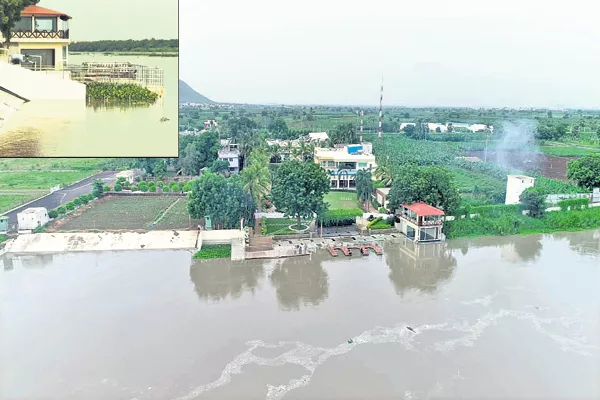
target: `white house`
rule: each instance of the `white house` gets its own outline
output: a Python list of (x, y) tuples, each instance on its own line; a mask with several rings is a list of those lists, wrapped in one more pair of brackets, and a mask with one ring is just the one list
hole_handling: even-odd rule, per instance
[(238, 145), (233, 143), (231, 139), (220, 140), (221, 147), (218, 151), (218, 159), (226, 161), (229, 163), (229, 173), (235, 173), (239, 172), (240, 168), (239, 158), (240, 154), (238, 149)]
[(533, 187), (535, 183), (535, 178), (523, 175), (507, 175), (507, 184), (506, 193), (505, 204), (520, 204), (520, 197), (524, 190), (528, 188)]
[(128, 170), (122, 171), (116, 174), (116, 178), (123, 178), (131, 184), (133, 183), (136, 176), (140, 175), (140, 171), (136, 169), (131, 169), (133, 170)]
[(309, 139), (312, 143), (314, 140), (315, 142), (319, 142), (328, 140), (329, 138), (328, 134), (325, 132), (312, 132), (308, 134)]
[(49, 222), (50, 218), (49, 218), (47, 209), (44, 207), (31, 207), (17, 214), (18, 228), (19, 231), (30, 231), (35, 229), (40, 226), (44, 225)]

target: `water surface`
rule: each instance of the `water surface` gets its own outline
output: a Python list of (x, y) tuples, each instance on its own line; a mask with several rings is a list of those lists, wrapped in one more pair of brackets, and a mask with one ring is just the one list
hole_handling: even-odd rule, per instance
[(416, 247), (409, 243), (384, 243), (384, 256), (333, 258), (325, 251), (308, 258), (260, 261), (192, 261), (188, 252), (111, 252), (20, 257), (0, 261), (0, 293), (3, 300), (0, 339), (0, 398), (5, 399), (377, 399), (475, 398), (552, 399), (600, 398), (600, 230), (556, 235), (465, 240)]
[[(76, 64), (90, 61), (107, 62), (126, 62), (164, 69), (165, 95), (152, 105), (130, 107), (98, 105), (94, 107), (86, 105), (84, 101), (62, 100), (38, 100), (23, 104), (18, 112), (13, 113), (0, 132), (0, 154), (5, 157), (176, 157), (178, 138), (178, 57), (122, 56), (93, 54), (69, 55), (69, 63)], [(167, 122), (160, 122), (162, 117), (169, 118)]]

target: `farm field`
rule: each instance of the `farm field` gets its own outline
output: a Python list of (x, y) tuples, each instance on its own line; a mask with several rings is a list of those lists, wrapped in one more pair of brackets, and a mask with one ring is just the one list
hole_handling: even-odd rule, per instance
[(16, 170), (20, 171), (35, 170), (45, 171), (60, 170), (96, 171), (101, 169), (101, 164), (106, 161), (105, 159), (93, 158), (37, 158), (15, 158), (11, 159), (4, 159), (0, 161), (0, 171)]
[(563, 157), (581, 157), (593, 154), (600, 154), (600, 149), (591, 149), (569, 146), (541, 146), (540, 151), (545, 154), (550, 156)]
[(329, 209), (333, 210), (338, 209), (351, 209), (360, 208), (360, 205), (356, 197), (356, 192), (345, 192), (331, 191), (324, 196), (324, 202), (329, 203)]
[(48, 190), (52, 187), (61, 184), (68, 185), (94, 174), (90, 171), (71, 171), (67, 172), (39, 171), (31, 172), (2, 172), (0, 175), (0, 190), (39, 189), (44, 190)]
[(505, 189), (506, 182), (484, 174), (467, 170), (459, 167), (447, 167), (447, 169), (453, 176), (456, 186), (460, 193), (472, 193), (478, 190), (493, 189), (501, 191)]
[[(93, 229), (108, 230), (146, 230), (151, 229), (151, 225), (164, 210), (180, 198), (172, 197), (142, 196), (128, 197), (110, 196), (94, 202), (72, 215), (63, 220), (59, 220), (54, 228), (58, 230), (72, 231)], [(187, 226), (187, 218), (185, 226)]]
[(4, 194), (0, 193), (0, 213), (2, 213), (12, 209), (42, 196), (44, 192), (32, 192), (24, 194), (22, 193), (10, 194)]
[(200, 220), (191, 219), (191, 226), (187, 207), (187, 202), (186, 198), (180, 197), (172, 206), (156, 225), (153, 229), (184, 229), (190, 227), (196, 227), (200, 224)]

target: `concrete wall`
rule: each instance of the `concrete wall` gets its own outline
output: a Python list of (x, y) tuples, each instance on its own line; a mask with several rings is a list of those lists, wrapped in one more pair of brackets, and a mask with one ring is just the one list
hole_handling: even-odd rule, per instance
[(72, 100), (85, 100), (86, 96), (86, 88), (84, 84), (63, 77), (36, 71), (31, 71), (20, 66), (6, 63), (0, 63), (0, 87), (5, 89), (29, 100), (47, 100), (51, 99)]

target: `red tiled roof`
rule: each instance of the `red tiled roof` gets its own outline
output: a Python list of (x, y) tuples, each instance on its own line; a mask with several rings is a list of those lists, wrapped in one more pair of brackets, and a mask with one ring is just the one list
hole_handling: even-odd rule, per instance
[(21, 13), (21, 16), (59, 16), (63, 16), (67, 18), (71, 18), (71, 17), (63, 13), (56, 11), (37, 6), (38, 5), (31, 5), (26, 7), (25, 7)]
[(444, 211), (437, 208), (429, 205), (422, 202), (412, 203), (414, 204), (408, 205), (404, 204), (403, 207), (414, 212), (415, 213), (420, 216), (440, 216), (445, 215)]

